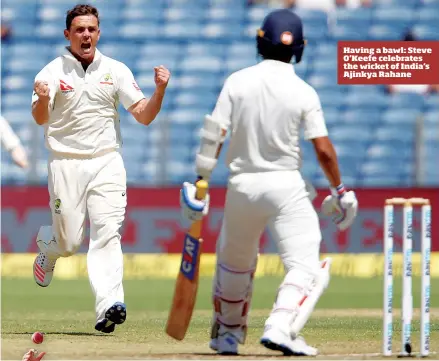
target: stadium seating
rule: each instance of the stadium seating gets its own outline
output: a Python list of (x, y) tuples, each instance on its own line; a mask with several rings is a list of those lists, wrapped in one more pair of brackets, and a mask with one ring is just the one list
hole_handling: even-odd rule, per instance
[[(212, 111), (224, 81), (230, 73), (257, 63), (254, 36), (265, 15), (272, 9), (265, 5), (247, 6), (245, 0), (113, 0), (109, 3), (99, 0), (95, 2), (100, 7), (102, 36), (99, 48), (103, 53), (126, 63), (132, 70), (138, 83), (148, 96), (154, 91), (153, 66), (163, 64), (171, 69), (172, 77), (162, 111), (155, 122), (147, 128), (141, 126), (121, 107), (121, 130), (124, 143), (123, 148), (129, 183), (136, 185), (175, 185), (194, 177), (194, 156), (198, 142), (198, 132), (205, 114)], [(336, 57), (338, 40), (398, 40), (409, 27), (422, 39), (437, 39), (439, 32), (439, 2), (435, 0), (374, 0), (374, 7), (356, 9), (340, 8), (330, 15), (318, 10), (296, 10), (303, 18), (305, 35), (309, 41), (302, 63), (296, 67), (297, 73), (316, 88), (320, 96), (329, 130), (337, 149), (345, 182), (350, 186), (409, 186), (415, 183), (414, 168), (417, 120), (424, 117), (425, 141), (422, 148), (424, 172), (421, 177), (426, 185), (439, 185), (437, 161), (439, 157), (439, 95), (390, 94), (381, 86), (337, 86)], [(14, 166), (8, 154), (2, 153), (2, 183), (23, 184), (29, 181), (45, 184), (47, 180), (46, 157), (42, 129), (32, 123), (29, 107), (34, 77), (47, 62), (59, 55), (65, 45), (62, 34), (66, 9), (71, 8), (72, 0), (3, 0), (1, 7), (2, 20), (12, 26), (13, 36), (2, 44), (1, 84), (1, 100), (2, 112), (20, 136), (36, 163), (35, 168), (27, 173)], [(302, 170), (305, 176), (318, 186), (326, 186), (327, 182), (318, 166), (311, 145), (303, 142), (304, 161)], [(225, 160), (227, 144), (212, 178), (213, 184), (224, 185), (228, 174)]]

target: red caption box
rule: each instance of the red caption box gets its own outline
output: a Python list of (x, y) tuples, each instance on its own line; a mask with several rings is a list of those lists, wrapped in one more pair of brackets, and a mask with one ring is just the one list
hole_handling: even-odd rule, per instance
[(371, 84), (439, 84), (439, 41), (338, 41), (338, 84), (366, 85)]

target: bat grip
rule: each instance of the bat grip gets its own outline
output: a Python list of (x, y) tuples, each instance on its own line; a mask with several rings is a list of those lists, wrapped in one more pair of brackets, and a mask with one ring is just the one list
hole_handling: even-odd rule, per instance
[(195, 185), (196, 187), (196, 199), (201, 200), (205, 199), (207, 193), (208, 187), (208, 182), (204, 180), (200, 179), (202, 180), (197, 181)]

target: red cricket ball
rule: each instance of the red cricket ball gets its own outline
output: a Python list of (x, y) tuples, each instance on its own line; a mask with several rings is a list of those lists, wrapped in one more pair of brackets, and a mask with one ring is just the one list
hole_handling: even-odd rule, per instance
[(43, 333), (39, 332), (35, 332), (32, 336), (32, 341), (36, 344), (41, 344), (43, 342), (44, 338)]

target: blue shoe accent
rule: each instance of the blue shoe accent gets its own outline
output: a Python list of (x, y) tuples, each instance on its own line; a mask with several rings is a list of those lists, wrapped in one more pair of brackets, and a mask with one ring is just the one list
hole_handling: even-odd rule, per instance
[(108, 320), (116, 324), (121, 324), (125, 322), (126, 318), (126, 305), (121, 302), (117, 302), (106, 311), (105, 316)]
[(117, 302), (107, 310), (105, 314), (105, 319), (101, 320), (95, 325), (95, 329), (102, 332), (107, 333), (112, 333), (115, 329), (115, 325), (124, 323), (126, 319), (126, 313), (127, 313), (125, 304), (121, 302)]

